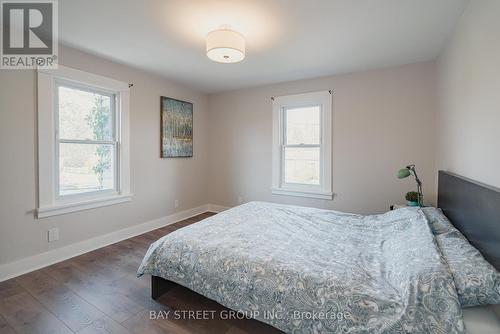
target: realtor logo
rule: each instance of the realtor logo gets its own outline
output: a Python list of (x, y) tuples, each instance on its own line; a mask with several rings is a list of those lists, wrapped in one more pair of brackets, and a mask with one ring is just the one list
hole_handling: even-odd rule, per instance
[(30, 69), (39, 68), (52, 69), (57, 68), (57, 52), (58, 48), (57, 39), (58, 35), (57, 16), (57, 0), (37, 0), (27, 1), (3, 0), (1, 4), (2, 32), (1, 35), (1, 69)]

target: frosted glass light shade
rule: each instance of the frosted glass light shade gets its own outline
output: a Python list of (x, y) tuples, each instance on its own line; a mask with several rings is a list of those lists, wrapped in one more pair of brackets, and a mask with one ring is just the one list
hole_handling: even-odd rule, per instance
[(207, 57), (216, 62), (227, 63), (233, 63), (241, 61), (245, 58), (245, 41), (242, 35), (232, 30), (226, 29), (221, 29), (210, 32), (207, 36), (206, 39)]

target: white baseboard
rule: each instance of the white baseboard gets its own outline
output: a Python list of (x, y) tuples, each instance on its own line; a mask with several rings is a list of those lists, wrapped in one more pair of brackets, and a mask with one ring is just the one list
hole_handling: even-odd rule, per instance
[(65, 246), (9, 263), (0, 266), (0, 282), (65, 260), (94, 250), (153, 230), (197, 215), (208, 211), (217, 212), (224, 207), (208, 204), (179, 212), (140, 224), (103, 235)]
[(207, 204), (207, 211), (218, 213), (226, 210), (230, 208), (231, 207), (222, 206), (214, 204)]

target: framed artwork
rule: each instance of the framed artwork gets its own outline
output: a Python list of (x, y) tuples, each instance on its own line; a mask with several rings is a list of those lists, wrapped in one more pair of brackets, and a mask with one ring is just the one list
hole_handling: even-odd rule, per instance
[(193, 105), (192, 103), (161, 96), (161, 158), (186, 157), (193, 157)]

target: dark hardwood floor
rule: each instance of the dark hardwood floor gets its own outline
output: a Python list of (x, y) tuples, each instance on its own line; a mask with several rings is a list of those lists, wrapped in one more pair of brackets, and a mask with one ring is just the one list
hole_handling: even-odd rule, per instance
[[(142, 333), (225, 333), (229, 334), (250, 333), (282, 333), (276, 329), (256, 320), (246, 319), (223, 319), (227, 314), (224, 307), (217, 303), (180, 286), (169, 291), (156, 302), (150, 298), (150, 276), (136, 277), (136, 271), (150, 243), (175, 230), (204, 219), (213, 214), (205, 213), (189, 219), (140, 235), (27, 274), (0, 283), (0, 333)], [(216, 311), (214, 318), (194, 320), (186, 311), (184, 318), (175, 316), (174, 310), (197, 311)], [(159, 314), (158, 311), (171, 311), (167, 319), (151, 319), (151, 314)]]

